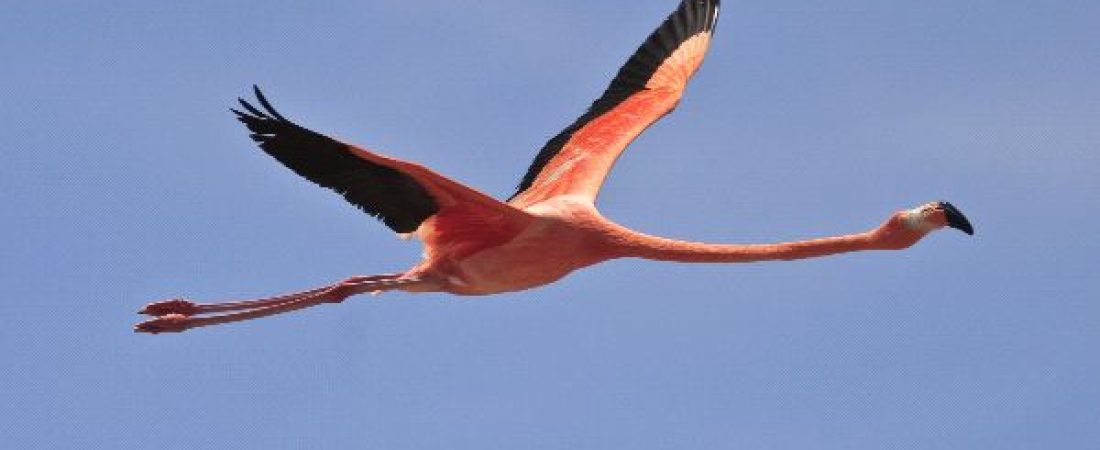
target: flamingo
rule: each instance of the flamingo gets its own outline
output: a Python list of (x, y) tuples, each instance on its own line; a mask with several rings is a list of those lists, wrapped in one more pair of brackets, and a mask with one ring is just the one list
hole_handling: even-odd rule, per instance
[(442, 292), (465, 296), (493, 294), (523, 290), (551, 283), (580, 268), (621, 257), (696, 263), (724, 263), (803, 259), (863, 250), (898, 250), (908, 248), (933, 231), (949, 226), (971, 235), (974, 230), (965, 216), (949, 202), (937, 201), (891, 214), (882, 224), (866, 232), (798, 241), (761, 244), (716, 244), (682, 241), (648, 235), (625, 227), (602, 216), (594, 205), (598, 191), (617, 158), (634, 138), (678, 105), (687, 83), (700, 66), (711, 42), (719, 12), (720, 0), (683, 0), (623, 65), (602, 95), (576, 120), (543, 146), (510, 198), (503, 202), (441, 175), (419, 164), (394, 158), (339, 141), (300, 126), (279, 114), (257, 86), (252, 86), (260, 109), (239, 97), (240, 109), (230, 109), (250, 131), (259, 148), (299, 175), (338, 194), (397, 233), (418, 238), (425, 248), (423, 261), (404, 272), (351, 277), (337, 283), (287, 295), (249, 300), (204, 304), (177, 298), (149, 304), (138, 312), (155, 318), (135, 325), (135, 331), (151, 333), (172, 332), (269, 316), (327, 303), (339, 303), (357, 294), (391, 291)]

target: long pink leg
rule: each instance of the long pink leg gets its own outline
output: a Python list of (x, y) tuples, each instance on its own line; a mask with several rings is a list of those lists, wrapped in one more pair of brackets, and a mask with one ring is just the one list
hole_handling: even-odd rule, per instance
[(338, 303), (351, 296), (363, 293), (386, 291), (413, 284), (425, 283), (421, 280), (411, 278), (401, 279), (399, 274), (367, 277), (354, 277), (335, 285), (294, 294), (255, 301), (232, 302), (233, 305), (255, 305), (262, 301), (263, 306), (248, 308), (243, 312), (230, 314), (196, 317), (181, 313), (170, 313), (135, 325), (135, 332), (143, 332), (155, 334), (163, 332), (180, 332), (193, 328), (254, 319), (293, 311), (325, 303)]
[(213, 303), (197, 303), (182, 299), (173, 299), (151, 303), (142, 308), (138, 313), (154, 316), (163, 316), (171, 314), (179, 314), (187, 316), (219, 312), (248, 310), (281, 304), (290, 301), (311, 297), (344, 284), (395, 279), (402, 274), (387, 274), (385, 275), (363, 276), (355, 276), (336, 284), (324, 286), (300, 292), (259, 299)]

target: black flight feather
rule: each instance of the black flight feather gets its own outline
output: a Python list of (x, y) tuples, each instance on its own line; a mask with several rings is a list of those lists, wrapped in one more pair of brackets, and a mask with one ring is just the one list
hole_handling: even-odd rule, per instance
[(246, 112), (230, 108), (252, 133), (250, 137), (257, 142), (262, 150), (302, 177), (336, 192), (363, 211), (379, 219), (388, 227), (399, 233), (408, 233), (416, 230), (423, 221), (437, 212), (439, 208), (434, 198), (413, 178), (393, 168), (366, 160), (353, 154), (348, 145), (295, 124), (276, 111), (258, 88), (254, 87), (256, 97), (264, 112), (242, 99), (237, 99)]

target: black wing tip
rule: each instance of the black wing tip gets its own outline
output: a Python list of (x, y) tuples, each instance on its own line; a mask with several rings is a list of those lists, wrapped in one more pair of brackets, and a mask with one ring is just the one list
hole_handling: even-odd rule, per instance
[(694, 11), (702, 11), (702, 17), (688, 17), (688, 20), (695, 19), (701, 19), (700, 21), (693, 24), (699, 28), (695, 32), (712, 32), (716, 25), (720, 8), (720, 0), (684, 0), (676, 11), (673, 12), (670, 18), (682, 15), (689, 15), (693, 13), (693, 6), (699, 8)]
[(247, 117), (257, 119), (270, 119), (270, 117), (256, 108), (251, 104), (242, 98), (238, 97), (238, 101), (239, 105), (245, 109), (250, 114), (246, 114)]
[(261, 105), (270, 113), (274, 112), (270, 104), (260, 88), (257, 84), (253, 84), (252, 87), (254, 97), (258, 100)]
[(720, 3), (718, 0), (683, 0), (677, 8), (647, 37), (619, 71), (605, 93), (606, 96), (618, 90), (635, 91), (642, 89), (657, 70), (682, 44), (700, 34), (713, 34), (717, 23)]
[(228, 108), (236, 117), (251, 132), (248, 137), (254, 141), (266, 152), (271, 153), (271, 148), (278, 135), (287, 133), (294, 129), (301, 128), (277, 112), (257, 85), (252, 85), (253, 92), (260, 107), (241, 97), (236, 98), (240, 109), (234, 107)]
[(720, 0), (703, 0), (705, 4), (704, 16), (702, 25), (703, 29), (702, 31), (706, 32), (713, 33), (717, 25), (718, 18), (720, 13)]
[(259, 109), (248, 101), (241, 97), (236, 98), (238, 103), (248, 114), (234, 108), (230, 108), (230, 111), (237, 115), (243, 121), (247, 119), (258, 120), (271, 120), (288, 123), (292, 122), (279, 113), (272, 105), (263, 93), (259, 86), (254, 84), (252, 87), (254, 96), (263, 110)]

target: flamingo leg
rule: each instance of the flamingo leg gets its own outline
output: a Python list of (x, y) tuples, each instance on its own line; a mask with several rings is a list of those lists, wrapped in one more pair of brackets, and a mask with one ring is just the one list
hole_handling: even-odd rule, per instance
[[(401, 274), (353, 277), (340, 283), (297, 293), (263, 299), (211, 304), (197, 304), (180, 300), (173, 300), (155, 303), (157, 308), (142, 310), (159, 311), (167, 311), (156, 318), (135, 325), (135, 332), (143, 332), (155, 334), (163, 332), (181, 332), (188, 329), (254, 319), (298, 310), (326, 303), (338, 303), (351, 296), (371, 292), (380, 292), (423, 282), (415, 278), (401, 278)], [(216, 315), (195, 317), (191, 314), (204, 314), (213, 312), (236, 311), (240, 310), (244, 312)], [(184, 307), (171, 309), (180, 305)]]
[(305, 298), (308, 298), (343, 285), (396, 279), (402, 274), (387, 274), (385, 275), (363, 276), (353, 276), (342, 282), (304, 291), (265, 298), (215, 303), (197, 303), (182, 299), (173, 299), (150, 303), (143, 308), (137, 313), (153, 316), (163, 316), (171, 314), (179, 314), (187, 316), (220, 312), (248, 310), (276, 305)]

